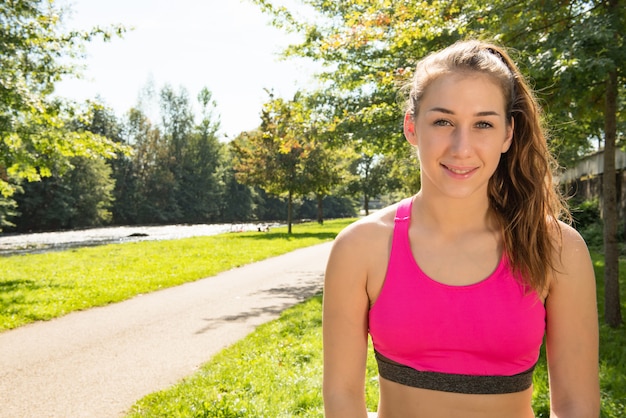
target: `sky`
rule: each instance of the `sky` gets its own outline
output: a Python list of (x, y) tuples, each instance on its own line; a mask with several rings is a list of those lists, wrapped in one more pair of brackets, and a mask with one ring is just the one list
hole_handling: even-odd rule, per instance
[(304, 59), (281, 61), (278, 55), (288, 44), (298, 42), (297, 35), (289, 35), (270, 25), (270, 18), (249, 0), (62, 0), (58, 4), (69, 5), (70, 11), (64, 20), (67, 29), (83, 29), (120, 24), (132, 29), (121, 38), (113, 38), (109, 43), (96, 40), (87, 43), (87, 57), (82, 63), (86, 66), (81, 80), (64, 80), (57, 86), (56, 95), (81, 102), (98, 97), (120, 117), (132, 107), (137, 105), (140, 91), (150, 83), (158, 90), (166, 84), (176, 89), (185, 88), (194, 104), (200, 90), (206, 86), (213, 94), (221, 124), (220, 133), (230, 140), (241, 132), (259, 127), (260, 111), (268, 96), (264, 89), (272, 89), (276, 96), (290, 99), (298, 89), (306, 89), (313, 86), (314, 65)]

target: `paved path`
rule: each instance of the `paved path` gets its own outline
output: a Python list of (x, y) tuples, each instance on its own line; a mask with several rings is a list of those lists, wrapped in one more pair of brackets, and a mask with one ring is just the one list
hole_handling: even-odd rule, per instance
[(194, 372), (214, 354), (248, 334), (260, 324), (276, 318), (284, 309), (317, 293), (322, 289), (323, 272), (332, 243), (325, 243), (229, 271), (210, 278), (134, 298), (125, 302), (71, 314), (53, 321), (36, 323), (0, 334), (0, 417), (61, 417), (65, 418), (92, 417), (121, 417), (139, 399), (148, 394), (168, 387)]

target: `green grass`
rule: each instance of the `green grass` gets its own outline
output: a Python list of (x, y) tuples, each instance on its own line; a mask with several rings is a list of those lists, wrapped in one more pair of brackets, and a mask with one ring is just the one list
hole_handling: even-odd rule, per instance
[(14, 328), (39, 320), (47, 320), (64, 315), (70, 312), (121, 301), (137, 295), (173, 286), (211, 276), (223, 271), (300, 248), (332, 240), (336, 234), (353, 220), (327, 220), (324, 225), (310, 223), (294, 225), (292, 235), (286, 234), (286, 228), (277, 228), (268, 233), (248, 232), (165, 241), (152, 241), (107, 245), (40, 254), (18, 255), (0, 258), (0, 331)]
[[(283, 312), (280, 318), (260, 326), (252, 334), (219, 353), (198, 372), (169, 389), (148, 395), (133, 406), (127, 417), (253, 417), (257, 418), (306, 417), (323, 417), (322, 380), (322, 327), (321, 314), (322, 296), (318, 295)], [(368, 406), (375, 411), (378, 401), (377, 372), (372, 351), (368, 363)]]
[(307, 417), (324, 416), (321, 395), (321, 297), (317, 296), (284, 312), (279, 319), (258, 327), (256, 331), (227, 349), (219, 353), (197, 373), (168, 390), (150, 395), (135, 405), (129, 417), (289, 417), (300, 416)]
[[(604, 323), (604, 257), (592, 251), (592, 258), (596, 275), (598, 308), (600, 329), (600, 372), (602, 417), (615, 418), (626, 416), (626, 328), (623, 326), (617, 329), (613, 329)], [(541, 357), (534, 376), (534, 407), (537, 418), (549, 417), (549, 398), (547, 364), (544, 350), (542, 350)], [(620, 260), (620, 289), (622, 305), (622, 313), (626, 313), (626, 261)]]
[[(169, 389), (149, 395), (134, 406), (128, 416), (133, 418), (146, 417), (323, 417), (323, 402), (321, 393), (322, 361), (321, 296), (317, 296), (284, 312), (280, 318), (261, 327), (244, 339), (219, 353), (198, 372)], [(593, 257), (598, 281), (598, 299), (601, 326), (600, 333), (600, 375), (602, 399), (602, 417), (611, 418), (623, 417), (626, 409), (626, 328), (612, 329), (603, 324), (603, 264), (601, 256), (594, 253)], [(534, 376), (535, 391), (533, 405), (537, 417), (549, 417), (549, 406), (547, 370), (543, 353)], [(366, 399), (368, 410), (376, 411), (378, 401), (377, 371), (370, 344), (370, 354), (368, 360), (366, 387)], [(626, 313), (626, 263), (622, 262), (620, 268), (623, 309)]]
[[(33, 321), (49, 319), (74, 311), (119, 301), (144, 293), (211, 276), (219, 272), (296, 249), (330, 240), (352, 220), (327, 221), (322, 227), (316, 224), (295, 225), (293, 235), (286, 234), (286, 229), (276, 229), (269, 233), (242, 233), (168, 241), (119, 244), (40, 254), (0, 257), (0, 330), (14, 328)], [(317, 296), (284, 312), (279, 319), (262, 326), (246, 338), (219, 353), (197, 373), (169, 389), (148, 396), (134, 405), (129, 417), (322, 417), (321, 379), (322, 375), (321, 296)], [(600, 314), (600, 372), (602, 403), (602, 417), (611, 418), (623, 417), (626, 409), (626, 328), (613, 329), (603, 324), (603, 257), (593, 253), (594, 266), (598, 283), (598, 307)], [(535, 372), (535, 394), (533, 402), (537, 417), (549, 417), (549, 405), (545, 356), (542, 356)], [(377, 371), (370, 347), (366, 386), (367, 409), (376, 411), (378, 400)], [(626, 313), (626, 262), (620, 263), (620, 281), (623, 305), (622, 310)]]
[[(604, 258), (597, 254), (593, 254), (593, 258), (597, 281), (598, 303), (600, 318), (600, 373), (601, 389), (602, 417), (613, 418), (626, 416), (626, 328), (623, 324), (620, 328), (614, 329), (604, 323), (604, 285), (603, 281), (604, 271)], [(619, 270), (620, 280), (621, 307), (622, 315), (626, 315), (626, 264), (625, 260), (620, 260)]]

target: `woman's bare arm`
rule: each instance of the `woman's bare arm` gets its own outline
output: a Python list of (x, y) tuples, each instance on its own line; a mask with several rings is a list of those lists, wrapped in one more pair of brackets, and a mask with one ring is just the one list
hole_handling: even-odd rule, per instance
[(354, 418), (367, 416), (364, 392), (368, 339), (367, 334), (368, 330), (367, 321), (369, 302), (366, 289), (367, 277), (367, 255), (363, 252), (367, 250), (367, 225), (352, 225), (340, 234), (335, 241), (327, 266), (325, 278), (323, 312), (324, 375), (323, 390), (326, 418), (342, 417)]
[(562, 253), (557, 259), (558, 272), (551, 281), (549, 292), (546, 302), (547, 314), (547, 351), (550, 387), (551, 409), (551, 418), (571, 418), (575, 417), (598, 418), (600, 411), (600, 403), (598, 365), (598, 348), (599, 342), (595, 276), (587, 248), (583, 240), (575, 230), (568, 226), (562, 224)]

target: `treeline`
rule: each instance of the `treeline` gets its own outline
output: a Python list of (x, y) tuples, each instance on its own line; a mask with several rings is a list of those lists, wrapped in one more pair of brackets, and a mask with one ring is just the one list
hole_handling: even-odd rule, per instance
[[(74, 156), (67, 161), (67, 166), (53, 168), (51, 175), (36, 182), (23, 182), (13, 197), (16, 205), (7, 220), (5, 231), (25, 232), (69, 229), (108, 225), (241, 222), (248, 221), (287, 221), (289, 203), (287, 197), (269, 193), (262, 187), (239, 182), (234, 167), (233, 143), (220, 142), (219, 117), (215, 113), (216, 105), (208, 89), (203, 89), (196, 98), (201, 112), (194, 112), (194, 104), (184, 87), (176, 91), (170, 86), (163, 86), (151, 106), (141, 106), (131, 109), (121, 118), (101, 104), (90, 102), (81, 117), (68, 122), (67, 126), (74, 131), (86, 131), (109, 139), (122, 146), (122, 150), (108, 157)], [(338, 196), (325, 196), (323, 200), (323, 217), (356, 217), (357, 198), (344, 193)], [(319, 214), (315, 197), (301, 193), (294, 202), (293, 213), (295, 219), (317, 219)], [(154, 121), (140, 107), (158, 107), (159, 113)]]
[(613, 327), (622, 324), (618, 281), (619, 255), (615, 149), (626, 147), (626, 80), (626, 0), (548, 2), (544, 0), (508, 0), (452, 2), (434, 1), (424, 8), (422, 2), (354, 0), (347, 2), (305, 2), (317, 16), (310, 20), (270, 0), (254, 0), (277, 27), (301, 36), (300, 41), (286, 48), (284, 56), (311, 59), (322, 64), (320, 90), (298, 94), (292, 100), (270, 97), (262, 109), (259, 129), (243, 133), (228, 144), (220, 143), (214, 107), (208, 90), (200, 93), (201, 121), (195, 121), (187, 93), (163, 87), (158, 96), (159, 116), (148, 115), (139, 105), (119, 120), (94, 103), (81, 107), (51, 99), (56, 81), (76, 73), (74, 60), (81, 56), (81, 47), (97, 38), (106, 40), (125, 32), (124, 27), (96, 28), (86, 31), (68, 31), (62, 23), (64, 12), (55, 3), (42, 0), (0, 1), (0, 228), (17, 230), (70, 228), (111, 223), (218, 222), (236, 220), (295, 219), (305, 217), (341, 216), (353, 212), (356, 198), (367, 213), (371, 199), (395, 192), (405, 196), (419, 190), (419, 169), (402, 135), (402, 104), (397, 89), (410, 80), (417, 60), (455, 41), (469, 37), (492, 39), (507, 46), (539, 95), (550, 132), (549, 145), (563, 167), (573, 167), (581, 156), (599, 147), (603, 149), (604, 165), (601, 197), (605, 261), (605, 318)]

